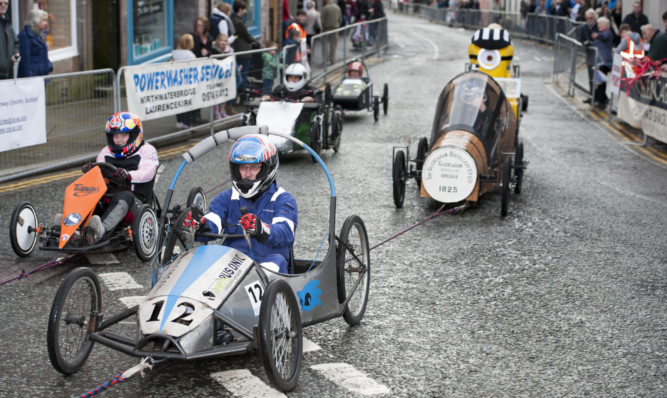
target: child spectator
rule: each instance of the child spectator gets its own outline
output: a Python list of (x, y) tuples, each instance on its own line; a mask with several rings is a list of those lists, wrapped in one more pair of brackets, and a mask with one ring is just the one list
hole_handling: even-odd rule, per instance
[[(262, 71), (263, 85), (262, 95), (270, 94), (273, 88), (274, 81), (277, 76), (277, 69), (278, 61), (275, 48), (266, 52), (262, 52), (263, 67)], [(267, 47), (277, 47), (277, 43), (273, 42), (269, 42)]]

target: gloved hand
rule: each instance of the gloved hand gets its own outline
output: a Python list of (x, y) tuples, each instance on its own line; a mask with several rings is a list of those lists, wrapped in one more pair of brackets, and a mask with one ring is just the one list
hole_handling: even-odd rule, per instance
[(126, 170), (122, 168), (118, 168), (116, 172), (111, 176), (112, 180), (113, 180), (120, 185), (131, 182), (131, 176)]
[(242, 216), (239, 220), (239, 224), (253, 237), (261, 243), (265, 243), (268, 239), (270, 234), (270, 226), (267, 224), (261, 221), (261, 219), (254, 214), (248, 213)]
[(196, 214), (193, 215), (193, 211), (188, 211), (183, 224), (183, 227), (193, 230), (196, 230), (196, 232), (210, 232), (210, 228), (207, 223), (207, 219), (203, 217), (200, 217)]
[(85, 163), (82, 167), (82, 169), (81, 169), (84, 174), (91, 170), (94, 166), (94, 163), (92, 162), (87, 162), (89, 163)]

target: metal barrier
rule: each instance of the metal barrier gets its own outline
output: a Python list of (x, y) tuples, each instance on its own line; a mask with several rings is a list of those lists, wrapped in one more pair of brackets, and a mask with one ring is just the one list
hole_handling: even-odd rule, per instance
[(554, 83), (558, 84), (561, 76), (567, 76), (567, 92), (569, 96), (575, 95), (575, 90), (579, 90), (591, 99), (591, 105), (593, 105), (593, 98), (595, 86), (594, 78), (597, 72), (597, 65), (598, 51), (596, 47), (589, 46), (585, 46), (578, 41), (562, 34), (557, 34), (554, 46), (554, 62), (553, 75), (552, 79)]

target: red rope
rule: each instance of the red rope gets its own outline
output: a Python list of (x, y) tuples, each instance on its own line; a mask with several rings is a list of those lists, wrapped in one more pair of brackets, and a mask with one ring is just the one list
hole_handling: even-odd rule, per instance
[(0, 282), (0, 286), (4, 285), (10, 282), (22, 279), (28, 276), (41, 271), (52, 268), (59, 265), (63, 264), (68, 261), (78, 256), (78, 254), (72, 256), (66, 257), (60, 260), (56, 259), (49, 260), (44, 264), (26, 273), (23, 269), (18, 276), (2, 282)]
[(122, 373), (119, 373), (110, 380), (103, 383), (98, 387), (91, 390), (85, 393), (80, 396), (82, 398), (88, 398), (98, 394), (106, 390), (115, 385), (125, 382), (125, 379), (121, 378)]

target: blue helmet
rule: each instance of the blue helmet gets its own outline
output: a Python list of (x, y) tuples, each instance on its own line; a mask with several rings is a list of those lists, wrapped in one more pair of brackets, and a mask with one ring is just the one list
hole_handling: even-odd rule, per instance
[[(230, 150), (228, 158), (233, 185), (242, 197), (247, 198), (252, 198), (259, 195), (269, 188), (275, 180), (279, 163), (276, 147), (268, 139), (268, 137), (256, 134), (252, 134), (241, 137), (233, 144)], [(240, 164), (260, 164), (261, 168), (255, 180), (243, 179), (239, 170)]]

